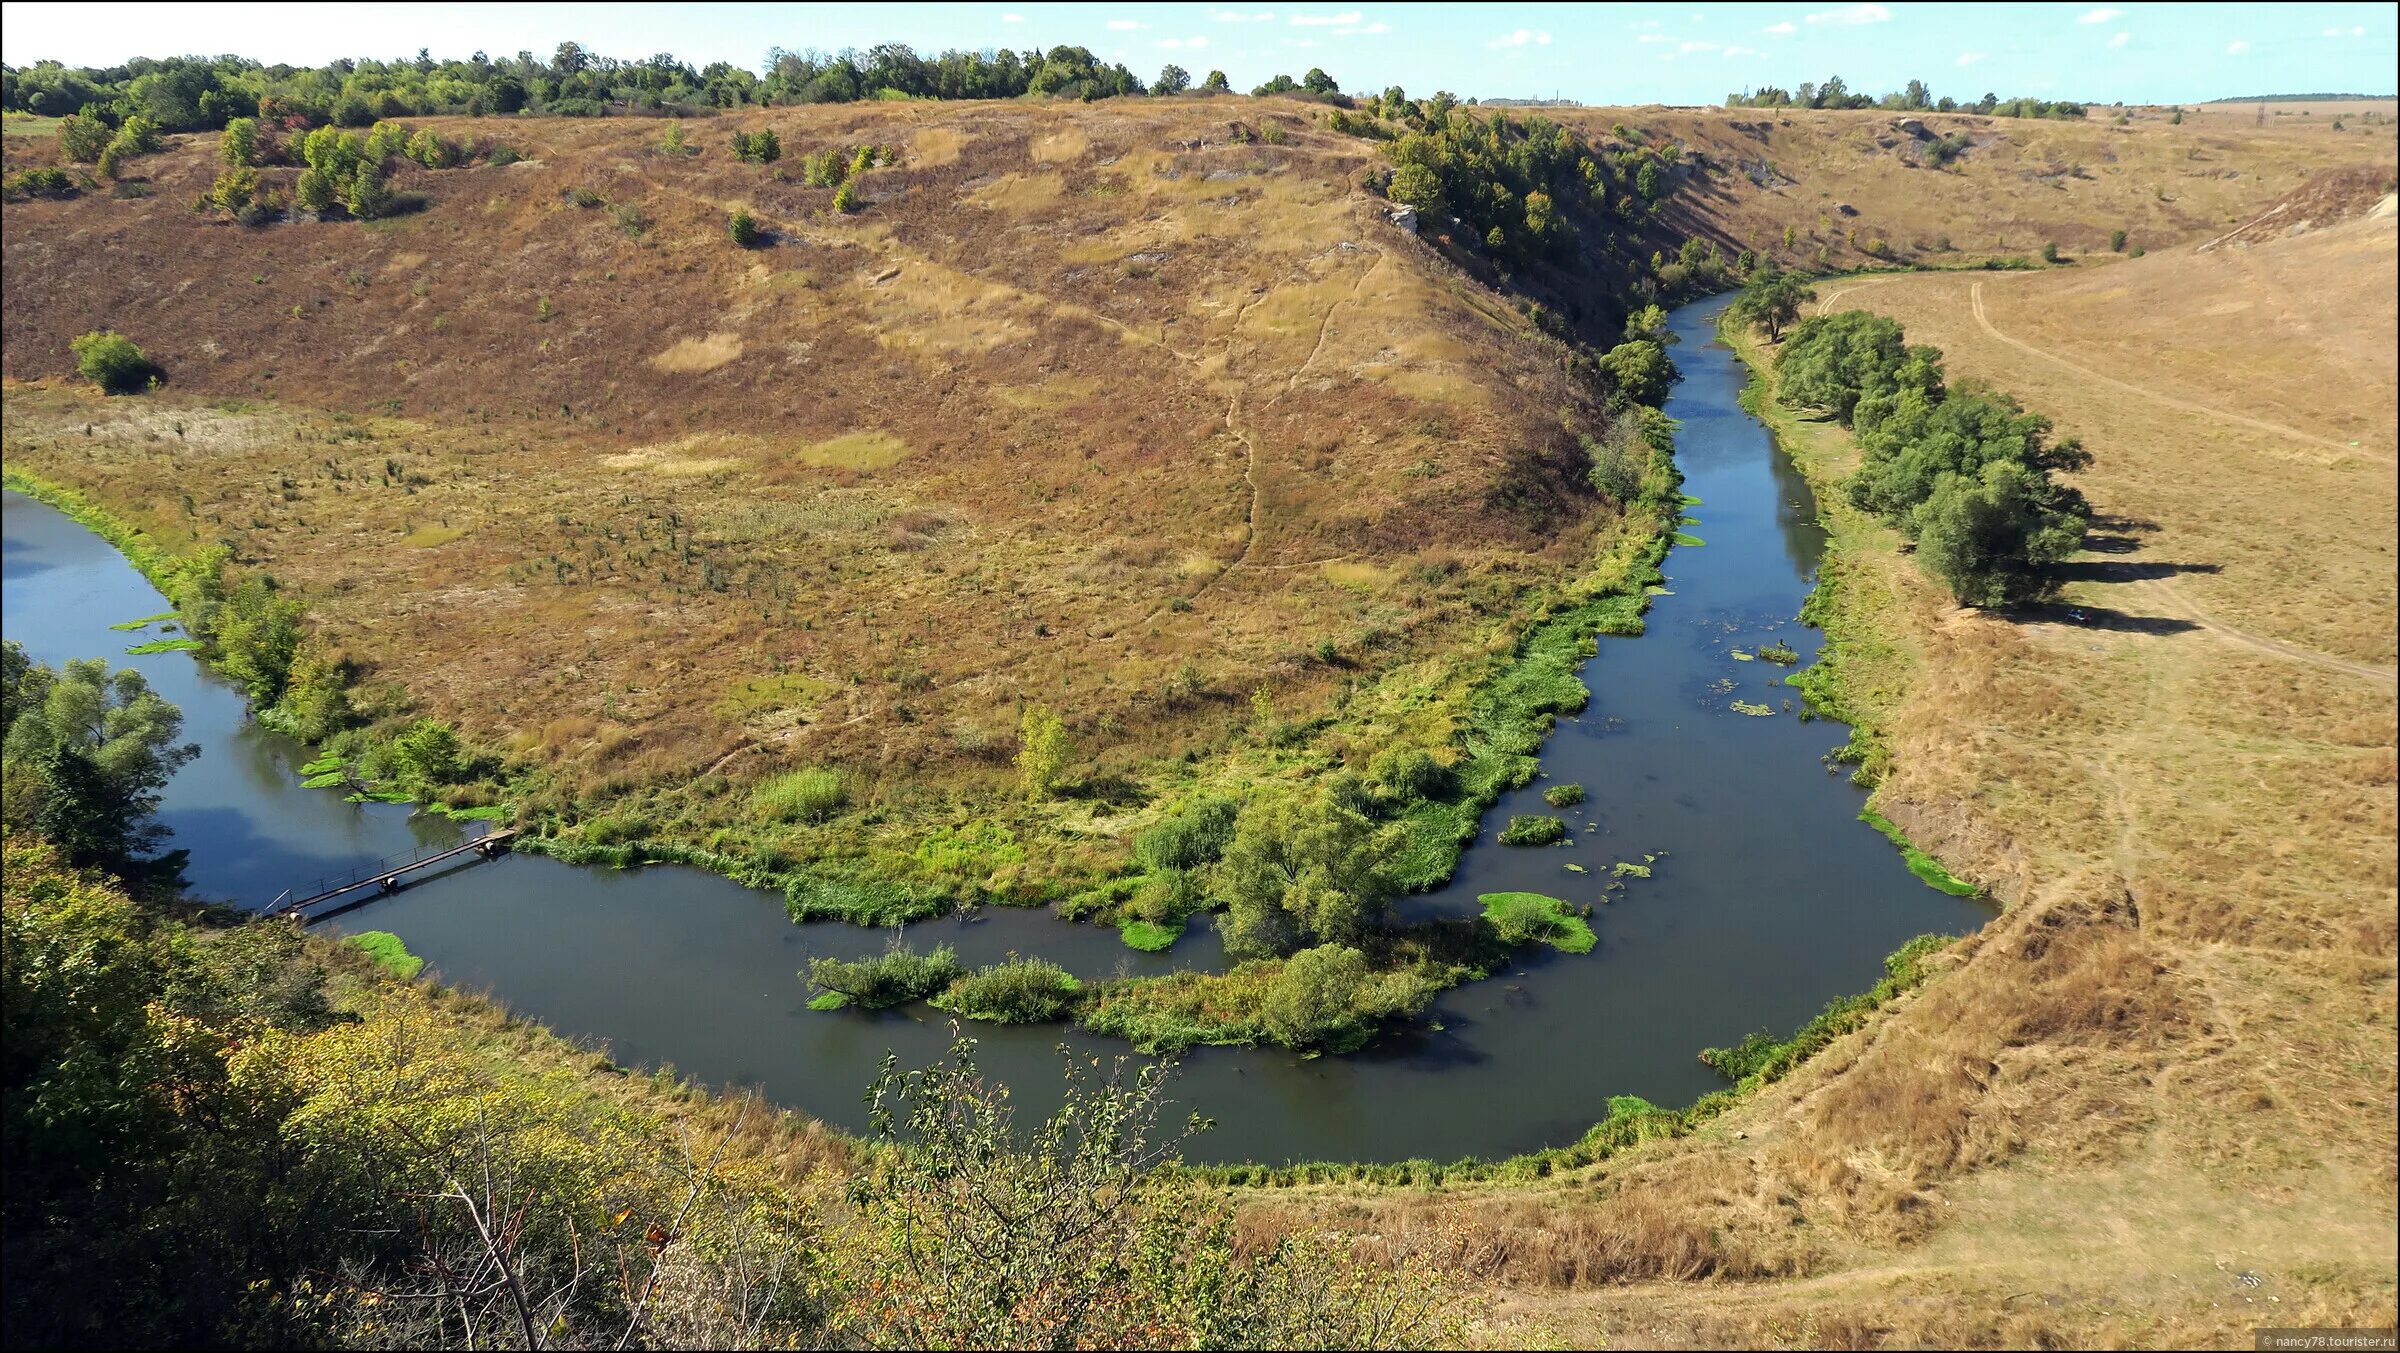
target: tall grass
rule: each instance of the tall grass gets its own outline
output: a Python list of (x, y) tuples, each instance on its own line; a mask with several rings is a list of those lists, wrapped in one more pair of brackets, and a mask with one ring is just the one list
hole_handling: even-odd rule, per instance
[(847, 783), (840, 771), (827, 767), (806, 767), (773, 776), (759, 783), (752, 791), (751, 804), (763, 816), (775, 822), (822, 822), (836, 814), (848, 801)]

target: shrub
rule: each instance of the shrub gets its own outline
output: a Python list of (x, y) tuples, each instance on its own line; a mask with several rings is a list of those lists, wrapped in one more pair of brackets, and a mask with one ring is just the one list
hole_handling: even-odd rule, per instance
[(1082, 984), (1064, 969), (1043, 959), (1012, 959), (1004, 963), (985, 967), (958, 979), (930, 1003), (937, 1007), (968, 1018), (1004, 1023), (1039, 1023), (1063, 1019), (1070, 1013)]
[(840, 771), (829, 767), (806, 767), (775, 776), (758, 784), (752, 791), (751, 806), (770, 820), (780, 822), (822, 822), (834, 816), (848, 801), (847, 783)]
[(1554, 844), (1564, 839), (1567, 833), (1565, 824), (1561, 819), (1546, 815), (1514, 815), (1497, 837), (1500, 844), (1511, 846), (1540, 846)]
[(38, 167), (10, 176), (6, 183), (6, 193), (9, 198), (41, 198), (64, 199), (74, 196), (76, 192), (72, 179), (65, 171), (51, 167)]
[(144, 392), (163, 379), (163, 371), (128, 338), (109, 329), (87, 333), (71, 341), (70, 347), (77, 359), (79, 372), (110, 395)]
[(1453, 771), (1423, 749), (1415, 747), (1392, 747), (1376, 754), (1367, 764), (1368, 779), (1375, 786), (1378, 798), (1392, 804), (1445, 797), (1456, 786)]
[(761, 241), (761, 231), (754, 216), (747, 207), (737, 206), (731, 209), (728, 218), (728, 236), (738, 247), (749, 248), (756, 246)]
[(214, 182), (209, 199), (218, 209), (238, 215), (255, 199), (258, 189), (258, 176), (255, 170), (245, 167), (232, 167), (223, 171)]
[(326, 173), (314, 168), (301, 171), (297, 178), (294, 189), (295, 202), (303, 210), (320, 214), (330, 211), (335, 204), (336, 196), (333, 181)]
[(95, 163), (112, 140), (112, 130), (97, 119), (80, 115), (71, 115), (61, 120), (57, 134), (60, 151), (67, 160), (77, 163)]
[(2057, 264), (2062, 261), (2057, 244), (2053, 242), (2044, 242), (2041, 251), (2041, 257), (2045, 263)]
[(2121, 228), (2112, 230), (2110, 238), (2110, 247), (2112, 251), (2121, 253), (2125, 251), (2128, 237), (2127, 231)]
[(1364, 1040), (1354, 1007), (1359, 990), (1369, 977), (1365, 957), (1358, 949), (1328, 944), (1295, 953), (1267, 989), (1261, 1008), (1261, 1021), (1270, 1038), (1287, 1047), (1339, 1046)]
[(854, 178), (842, 182), (835, 192), (832, 204), (837, 211), (846, 214), (853, 214), (862, 209), (863, 204), (858, 197)]
[(1570, 783), (1551, 786), (1544, 790), (1543, 797), (1548, 804), (1554, 807), (1564, 807), (1583, 803), (1586, 798), (1586, 791), (1580, 783)]
[(963, 974), (954, 949), (943, 945), (922, 956), (904, 947), (896, 939), (883, 955), (853, 962), (829, 958), (812, 959), (805, 977), (821, 994), (810, 1002), (811, 1008), (827, 1010), (851, 1006), (863, 1009), (881, 1009), (929, 996), (949, 986)]
[(1162, 821), (1135, 838), (1134, 858), (1150, 870), (1190, 870), (1214, 862), (1222, 855), (1233, 836), (1237, 810), (1231, 799), (1204, 793), (1187, 802), (1178, 814)]

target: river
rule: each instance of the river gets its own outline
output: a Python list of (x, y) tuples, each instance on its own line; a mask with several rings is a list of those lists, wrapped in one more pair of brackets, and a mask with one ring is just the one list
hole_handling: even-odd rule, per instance
[[(1588, 956), (1542, 954), (1441, 998), (1426, 1022), (1352, 1058), (1305, 1058), (1278, 1050), (1198, 1049), (1184, 1058), (1175, 1096), (1218, 1123), (1188, 1154), (1207, 1162), (1494, 1157), (1576, 1140), (1620, 1093), (1678, 1106), (1722, 1084), (1694, 1055), (1762, 1028), (1786, 1034), (1833, 998), (1872, 985), (1885, 955), (1915, 934), (1977, 929), (1990, 907), (1925, 888), (1884, 838), (1856, 819), (1865, 795), (1821, 763), (1847, 729), (1797, 718), (1783, 667), (1732, 656), (1781, 639), (1811, 660), (1820, 636), (1795, 622), (1825, 545), (1807, 485), (1737, 401), (1745, 373), (1713, 336), (1722, 298), (1681, 308), (1670, 319), (1683, 379), (1665, 409), (1682, 424), (1677, 453), (1705, 545), (1674, 548), (1644, 638), (1603, 638), (1582, 672), (1595, 697), (1581, 717), (1562, 721), (1543, 750), (1543, 778), (1497, 803), (1451, 885), (1409, 901), (1409, 911), (1474, 912), (1477, 893), (1514, 888), (1597, 901), (1616, 860), (1659, 859), (1592, 918), (1600, 943)], [(878, 951), (887, 936), (835, 923), (791, 925), (778, 899), (686, 867), (592, 870), (526, 854), (457, 869), (340, 916), (332, 927), (395, 931), (441, 980), (481, 991), (571, 1037), (607, 1043), (617, 1061), (760, 1092), (846, 1128), (864, 1126), (863, 1092), (887, 1050), (918, 1064), (939, 1055), (951, 1035), (946, 1017), (922, 1006), (872, 1014), (809, 1012), (801, 972), (810, 956)], [(181, 652), (125, 657), (142, 635), (107, 628), (170, 607), (106, 542), (50, 508), (10, 492), (5, 499), (4, 633), (47, 663), (97, 655), (136, 668), (185, 712), (186, 736), (204, 749), (167, 787), (162, 809), (197, 895), (261, 906), (286, 887), (391, 854), (465, 839), (459, 826), (401, 805), (356, 804), (298, 784), (307, 749), (246, 722), (241, 697)], [(1131, 952), (1107, 929), (1062, 923), (1043, 911), (989, 910), (910, 927), (912, 944), (953, 943), (969, 964), (1038, 953), (1087, 978), (1222, 963), (1205, 924), (1164, 956)], [(1055, 1103), (1059, 1045), (1105, 1054), (1123, 1046), (1052, 1026), (972, 1026), (986, 1073), (1010, 1083), (1027, 1109)], [(1567, 845), (1516, 850), (1490, 839), (1511, 814), (1555, 812), (1571, 824)], [(1564, 811), (1543, 804), (1543, 787), (1580, 781), (1590, 798)], [(1774, 710), (1765, 718), (1736, 712), (1737, 699)]]

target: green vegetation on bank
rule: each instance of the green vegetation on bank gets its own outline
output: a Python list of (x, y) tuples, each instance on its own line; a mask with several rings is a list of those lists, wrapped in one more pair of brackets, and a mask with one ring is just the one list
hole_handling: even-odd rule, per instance
[(1885, 976), (1865, 993), (1835, 1000), (1786, 1040), (1757, 1034), (1734, 1049), (1712, 1049), (1703, 1057), (1733, 1083), (1680, 1109), (1664, 1108), (1635, 1096), (1611, 1096), (1608, 1116), (1573, 1143), (1497, 1160), (1467, 1158), (1451, 1162), (1416, 1160), (1387, 1164), (1323, 1161), (1279, 1165), (1247, 1164), (1184, 1168), (1183, 1174), (1200, 1181), (1255, 1188), (1280, 1188), (1339, 1183), (1416, 1188), (1487, 1182), (1525, 1182), (1591, 1166), (1650, 1141), (1686, 1137), (1794, 1069), (1836, 1039), (1865, 1026), (1870, 1016), (1936, 976), (1932, 957), (1957, 941), (1953, 936), (1927, 935), (1914, 938), (1885, 960)]
[(1860, 820), (1875, 828), (1901, 850), (1908, 867), (1914, 874), (1931, 887), (1954, 896), (1973, 896), (1981, 892), (1975, 885), (1956, 877), (1937, 860), (1913, 844), (1897, 826), (1881, 814), (1870, 809), (1861, 812)]
[(1795, 328), (1776, 356), (1777, 398), (1789, 407), (1821, 410), (1855, 434), (1863, 459), (1844, 487), (1849, 502), (1890, 522), (1917, 545), (1917, 559), (1966, 606), (2002, 606), (2044, 596), (2056, 585), (2051, 569), (2080, 548), (2090, 511), (2080, 493), (2055, 478), (2087, 466), (2090, 458), (2075, 439), (2051, 441), (2049, 419), (2026, 411), (2009, 396), (1974, 385), (1946, 385), (1937, 348), (1908, 345), (1897, 322), (1864, 310), (1810, 318)]
[(1006, 1093), (981, 1075), (968, 1040), (925, 1069), (886, 1068), (871, 1087), (872, 1140), (851, 1142), (799, 1117), (712, 1096), (665, 1073), (639, 1077), (468, 995), (396, 979), (360, 949), (268, 921), (233, 922), (171, 902), (144, 903), (11, 828), (0, 868), (0, 1006), (6, 1017), (0, 1148), (9, 1280), (1, 1296), (11, 1340), (31, 1346), (190, 1347), (1459, 1347), (1478, 1315), (1446, 1268), (1404, 1261), (1392, 1269), (1353, 1258), (1345, 1242), (1306, 1232), (1260, 1251), (1237, 1251), (1229, 1201), (1175, 1170), (1190, 1127), (1169, 1124), (1166, 1069), (1069, 1065), (1066, 1104), (1046, 1121), (1013, 1121)]
[(1820, 85), (1804, 81), (1793, 92), (1771, 85), (1727, 95), (1727, 107), (1842, 109), (1878, 108), (1888, 111), (1911, 112), (1969, 113), (1987, 116), (2047, 119), (2081, 119), (2089, 115), (2085, 103), (2022, 98), (2003, 100), (1989, 92), (1976, 101), (1963, 103), (1949, 96), (1934, 97), (1924, 81), (1911, 79), (1903, 89), (1879, 96), (1852, 91), (1837, 74)]
[(362, 932), (346, 937), (348, 942), (368, 954), (380, 969), (401, 980), (413, 979), (423, 969), (424, 960), (408, 950), (400, 937), (390, 932), (377, 930)]

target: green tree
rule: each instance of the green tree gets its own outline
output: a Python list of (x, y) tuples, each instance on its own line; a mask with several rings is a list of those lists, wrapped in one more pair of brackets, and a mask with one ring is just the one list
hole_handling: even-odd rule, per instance
[(255, 119), (238, 117), (228, 121), (219, 145), (220, 160), (231, 168), (244, 168), (257, 164), (257, 140), (258, 124)]
[(836, 189), (832, 201), (833, 207), (839, 212), (845, 214), (853, 214), (862, 209), (863, 205), (858, 196), (855, 176), (844, 179)]
[(305, 742), (320, 742), (359, 721), (350, 694), (350, 666), (341, 653), (316, 635), (302, 637), (288, 663), (288, 677), (279, 709), (290, 732)]
[(752, 248), (760, 242), (761, 231), (754, 216), (747, 207), (737, 205), (730, 210), (728, 217), (728, 235), (732, 242), (743, 248)]
[(421, 788), (447, 784), (457, 779), (464, 770), (461, 745), (454, 731), (445, 723), (430, 719), (419, 719), (411, 728), (393, 739), (391, 746), (392, 755), (404, 779), (413, 787)]
[(2047, 569), (2078, 549), (2088, 521), (2078, 503), (2062, 506), (2041, 474), (2015, 461), (1996, 461), (1983, 466), (1980, 474), (1945, 474), (1916, 514), (1919, 563), (1949, 586), (1959, 604), (1980, 607), (2008, 605), (2038, 597), (2049, 589)]
[(1635, 191), (1645, 202), (1654, 202), (1664, 195), (1666, 188), (1665, 180), (1660, 171), (1656, 160), (1645, 158), (1635, 175)]
[(294, 188), (294, 201), (302, 210), (322, 214), (331, 210), (337, 201), (332, 178), (314, 167), (302, 171), (297, 177)]
[(1211, 70), (1205, 78), (1201, 87), (1206, 92), (1216, 92), (1221, 93), (1230, 92), (1229, 80), (1223, 70)]
[(2110, 238), (2110, 247), (2112, 251), (2121, 253), (2125, 251), (2128, 235), (2126, 230), (2120, 228), (2112, 230)]
[(36, 828), (62, 848), (74, 864), (130, 875), (172, 874), (181, 862), (181, 851), (157, 861), (144, 858), (167, 834), (153, 819), (161, 791), (174, 772), (199, 753), (196, 746), (180, 743), (182, 712), (154, 692), (137, 670), (110, 671), (102, 659), (72, 660), (60, 671), (30, 661), (14, 641), (7, 642), (5, 707), (11, 713), (0, 753), (8, 769), (7, 810), (10, 825)]
[(1680, 376), (1662, 344), (1646, 339), (1617, 344), (1599, 359), (1599, 366), (1606, 375), (1620, 407), (1631, 404), (1661, 406), (1673, 384)]
[(1301, 1048), (1343, 1045), (1363, 1035), (1354, 1009), (1362, 988), (1369, 980), (1368, 964), (1360, 949), (1336, 945), (1326, 945), (1295, 952), (1268, 988), (1261, 1006), (1261, 1021), (1269, 1036), (1286, 1047)]
[(350, 214), (360, 220), (374, 220), (389, 214), (396, 200), (388, 187), (385, 171), (379, 161), (371, 159), (360, 163), (343, 191), (343, 204)]
[(1780, 401), (1789, 407), (1824, 409), (1845, 426), (1849, 426), (1861, 398), (1896, 390), (1897, 374), (1908, 359), (1902, 328), (1893, 320), (1860, 309), (1812, 317), (1795, 326), (1776, 359)]
[(437, 170), (451, 168), (457, 162), (457, 148), (429, 128), (422, 128), (409, 136), (402, 149), (403, 156), (429, 169)]
[(1396, 842), (1356, 811), (1324, 795), (1292, 792), (1255, 799), (1241, 811), (1213, 881), (1213, 895), (1228, 908), (1223, 928), (1227, 953), (1242, 957), (1283, 955), (1310, 945), (1359, 942), (1383, 918), (1392, 893), (1387, 864)]
[(211, 188), (210, 201), (220, 210), (237, 215), (256, 198), (258, 189), (258, 176), (255, 170), (245, 167), (229, 167), (218, 175)]
[(1026, 707), (1021, 718), (1019, 748), (1015, 760), (1023, 790), (1030, 799), (1046, 798), (1053, 794), (1071, 750), (1069, 735), (1060, 717), (1045, 705), (1036, 704)]
[(1312, 68), (1301, 78), (1301, 87), (1312, 93), (1323, 95), (1331, 95), (1339, 92), (1338, 84), (1322, 68)]
[(1805, 304), (1816, 299), (1816, 291), (1798, 276), (1770, 269), (1753, 276), (1728, 310), (1737, 322), (1766, 329), (1770, 343), (1779, 342), (1784, 328), (1798, 320)]
[(1444, 203), (1443, 186), (1438, 173), (1423, 164), (1408, 163), (1400, 165), (1394, 174), (1387, 191), (1390, 200), (1409, 206), (1428, 216), (1441, 213)]
[(1163, 67), (1152, 87), (1153, 94), (1164, 96), (1174, 96), (1187, 91), (1191, 85), (1191, 77), (1188, 71), (1178, 65), (1170, 63)]
[(58, 144), (63, 157), (74, 163), (95, 163), (114, 137), (112, 130), (97, 118), (80, 115), (69, 115), (62, 120), (57, 131)]

